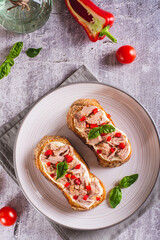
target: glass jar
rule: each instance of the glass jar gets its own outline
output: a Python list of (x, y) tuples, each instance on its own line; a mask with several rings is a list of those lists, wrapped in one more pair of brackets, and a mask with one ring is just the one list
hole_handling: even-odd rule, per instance
[(0, 0), (0, 24), (5, 28), (10, 31), (18, 33), (29, 33), (34, 31), (38, 29), (44, 25), (48, 19), (50, 15), (53, 5), (53, 0)]

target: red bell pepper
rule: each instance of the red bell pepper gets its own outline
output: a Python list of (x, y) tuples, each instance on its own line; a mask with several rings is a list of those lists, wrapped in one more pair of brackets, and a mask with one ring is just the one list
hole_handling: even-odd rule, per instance
[(102, 39), (106, 36), (112, 40), (113, 42), (117, 42), (117, 40), (112, 36), (108, 30), (113, 24), (114, 20), (114, 16), (110, 13), (103, 10), (98, 7), (90, 0), (65, 0), (65, 2), (70, 12), (73, 16), (83, 27), (87, 33), (91, 41), (95, 42)]

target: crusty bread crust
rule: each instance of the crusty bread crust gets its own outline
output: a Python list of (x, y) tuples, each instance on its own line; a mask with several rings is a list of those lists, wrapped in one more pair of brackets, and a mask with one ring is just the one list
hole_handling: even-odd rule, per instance
[(60, 189), (68, 201), (72, 209), (80, 211), (88, 210), (93, 208), (97, 206), (103, 202), (105, 200), (106, 194), (105, 188), (103, 184), (100, 179), (98, 179), (95, 175), (91, 173), (89, 168), (85, 162), (82, 158), (77, 152), (74, 148), (73, 149), (73, 151), (76, 157), (87, 167), (90, 177), (91, 178), (95, 177), (99, 180), (100, 184), (103, 189), (103, 193), (101, 196), (101, 200), (97, 202), (96, 202), (88, 209), (84, 208), (77, 203), (73, 201), (71, 197), (63, 191), (63, 188), (51, 180), (46, 173), (45, 174), (44, 168), (40, 159), (40, 155), (47, 144), (51, 142), (58, 141), (62, 143), (70, 145), (73, 147), (72, 145), (71, 144), (66, 138), (58, 136), (44, 136), (38, 144), (35, 150), (34, 155), (34, 159), (36, 167), (38, 168), (47, 180), (48, 180), (58, 188)]
[[(67, 114), (67, 123), (69, 128), (85, 143), (86, 143), (86, 139), (83, 137), (82, 136), (80, 132), (75, 128), (74, 121), (74, 117), (75, 113), (81, 110), (85, 106), (95, 106), (100, 109), (104, 111), (107, 117), (108, 114), (99, 103), (96, 99), (79, 99), (74, 102), (69, 109), (68, 113)], [(131, 156), (131, 153), (132, 151), (130, 142), (129, 141), (130, 147), (130, 153), (128, 157), (126, 159), (122, 160), (117, 160), (109, 161), (104, 159), (99, 155), (97, 153), (94, 148), (90, 145), (86, 144), (93, 150), (96, 155), (98, 161), (101, 166), (106, 167), (116, 167), (121, 166), (121, 165), (129, 160)], [(112, 120), (112, 119), (108, 117), (114, 126), (116, 126), (115, 125)]]

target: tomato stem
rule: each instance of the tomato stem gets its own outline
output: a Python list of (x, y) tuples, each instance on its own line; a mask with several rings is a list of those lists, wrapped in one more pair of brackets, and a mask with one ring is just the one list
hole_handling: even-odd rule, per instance
[(117, 40), (109, 31), (110, 25), (109, 25), (104, 28), (102, 30), (99, 36), (100, 37), (104, 36), (105, 35), (111, 40), (116, 43), (117, 41)]

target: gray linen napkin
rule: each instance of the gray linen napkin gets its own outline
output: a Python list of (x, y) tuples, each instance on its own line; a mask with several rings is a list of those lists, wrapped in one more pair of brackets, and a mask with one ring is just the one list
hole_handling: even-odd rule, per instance
[[(68, 240), (89, 240), (87, 239), (94, 240), (112, 240), (116, 238), (122, 231), (130, 225), (148, 209), (160, 201), (160, 191), (159, 193), (160, 185), (160, 176), (159, 176), (156, 184), (152, 192), (149, 197), (143, 205), (130, 217), (124, 221), (112, 227), (103, 229), (102, 230), (88, 231), (71, 230), (64, 227), (55, 223), (49, 219), (48, 220), (54, 228), (60, 235), (63, 239)], [(2, 166), (17, 184), (18, 184), (14, 170), (13, 161), (13, 149), (14, 143), (18, 129), (22, 122), (24, 117), (28, 112), (31, 107), (30, 106), (24, 110), (6, 124), (0, 128), (0, 163)], [(89, 72), (89, 70), (84, 66), (79, 69), (61, 84), (64, 85), (71, 83), (82, 82), (94, 82), (98, 80)], [(50, 90), (53, 91), (54, 89)]]

